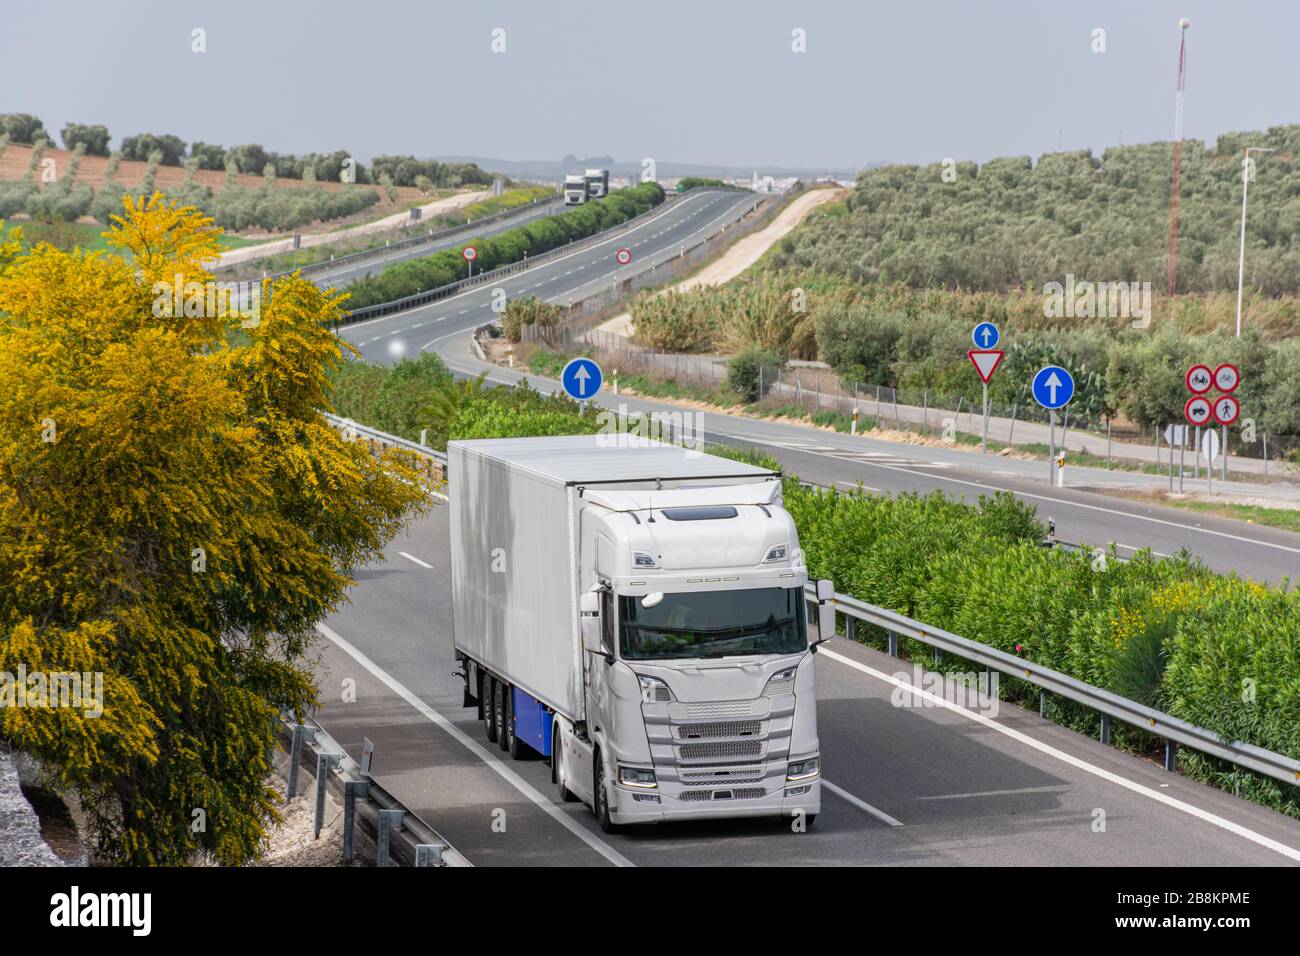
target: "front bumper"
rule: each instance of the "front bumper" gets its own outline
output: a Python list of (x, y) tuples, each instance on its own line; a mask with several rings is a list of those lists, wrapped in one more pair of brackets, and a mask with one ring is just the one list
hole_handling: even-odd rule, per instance
[[(809, 788), (803, 795), (785, 797), (785, 787), (779, 788), (772, 794), (757, 798), (735, 797), (718, 799), (716, 795), (721, 788), (714, 789), (714, 798), (707, 800), (687, 800), (654, 791), (613, 787), (610, 794), (610, 806), (613, 822), (620, 824), (656, 823), (672, 821), (752, 817), (793, 817), (801, 811), (805, 816), (820, 813), (820, 778), (789, 785)], [(636, 795), (655, 794), (661, 799), (659, 803), (636, 801)]]

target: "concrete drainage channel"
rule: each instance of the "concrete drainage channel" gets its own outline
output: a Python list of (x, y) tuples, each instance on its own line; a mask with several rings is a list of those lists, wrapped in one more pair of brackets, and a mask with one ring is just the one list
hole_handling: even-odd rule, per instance
[[(342, 862), (349, 865), (366, 856), (377, 866), (472, 866), (459, 852), (369, 774), (373, 747), (367, 739), (359, 764), (316, 722), (309, 718), (303, 723), (284, 722), (279, 731), (290, 755), (286, 796), (289, 800), (313, 787), (315, 793), (313, 834), (318, 837), (324, 824), (327, 787), (343, 806)], [(310, 784), (303, 781), (303, 768), (311, 778)]]

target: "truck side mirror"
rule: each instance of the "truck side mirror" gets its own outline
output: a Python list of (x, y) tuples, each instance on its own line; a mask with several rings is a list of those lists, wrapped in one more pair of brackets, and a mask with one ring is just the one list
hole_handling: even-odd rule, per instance
[(602, 653), (600, 611), (601, 591), (587, 591), (580, 596), (580, 623), (582, 642), (584, 651), (595, 653)]
[(821, 579), (816, 582), (817, 606), (817, 645), (829, 640), (836, 635), (836, 613), (833, 601), (834, 597), (834, 587), (833, 582), (827, 579)]

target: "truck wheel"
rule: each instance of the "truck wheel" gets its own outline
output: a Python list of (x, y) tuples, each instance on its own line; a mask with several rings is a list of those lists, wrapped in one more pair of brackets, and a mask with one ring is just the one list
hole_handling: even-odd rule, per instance
[(516, 721), (514, 709), (512, 688), (506, 687), (505, 692), (505, 717), (503, 725), (502, 747), (512, 759), (517, 760), (523, 759), (522, 745), (518, 739), (516, 731)]
[(565, 769), (563, 765), (561, 733), (558, 728), (553, 733), (552, 756), (552, 781), (556, 784), (561, 802), (573, 802), (578, 799), (567, 787), (565, 783)]
[(501, 751), (506, 749), (506, 699), (510, 696), (507, 685), (500, 681), (494, 681), (494, 722), (496, 730), (496, 740)]
[(485, 734), (489, 742), (495, 742), (497, 738), (497, 728), (495, 718), (496, 711), (494, 706), (495, 696), (495, 682), (493, 678), (485, 675), (483, 679), (483, 691), (482, 695), (484, 724)]
[(612, 821), (609, 808), (608, 797), (603, 772), (603, 759), (598, 749), (595, 758), (594, 777), (595, 781), (594, 792), (594, 811), (601, 829), (605, 833), (617, 833), (619, 828)]

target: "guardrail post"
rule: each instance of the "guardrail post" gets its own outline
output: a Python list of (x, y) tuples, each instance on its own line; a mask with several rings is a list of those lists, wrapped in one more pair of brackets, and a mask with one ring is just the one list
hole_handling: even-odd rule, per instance
[(888, 652), (890, 656), (897, 657), (899, 652), (898, 649), (898, 634), (893, 631), (887, 632), (888, 644)]
[(1106, 714), (1102, 714), (1101, 719), (1100, 742), (1107, 745), (1110, 743), (1111, 733), (1110, 716)]
[(445, 844), (417, 844), (416, 849), (416, 867), (440, 867), (444, 865), (443, 854), (447, 848)]
[(390, 865), (389, 842), (394, 826), (400, 831), (405, 814), (404, 810), (380, 810), (378, 815), (377, 858), (377, 866), (384, 869)]
[(307, 729), (304, 725), (295, 723), (293, 727), (290, 754), (290, 764), (287, 783), (287, 799), (293, 799), (298, 793), (300, 762), (305, 733)]
[(1177, 770), (1177, 742), (1166, 738), (1164, 752), (1164, 767), (1167, 771), (1174, 772)]
[(365, 781), (346, 781), (344, 785), (344, 813), (342, 859), (344, 863), (350, 863), (354, 860), (355, 846), (356, 805), (358, 797), (367, 796), (370, 785)]
[(845, 615), (845, 635), (848, 640), (856, 640), (856, 619), (850, 615)]
[(327, 774), (340, 763), (343, 755), (338, 753), (320, 753), (317, 759), (316, 784), (316, 798), (313, 829), (313, 838), (318, 840), (323, 824), (327, 779)]
[(1045, 693), (1040, 690), (1039, 699), (1039, 709), (1040, 717), (1045, 717)]

